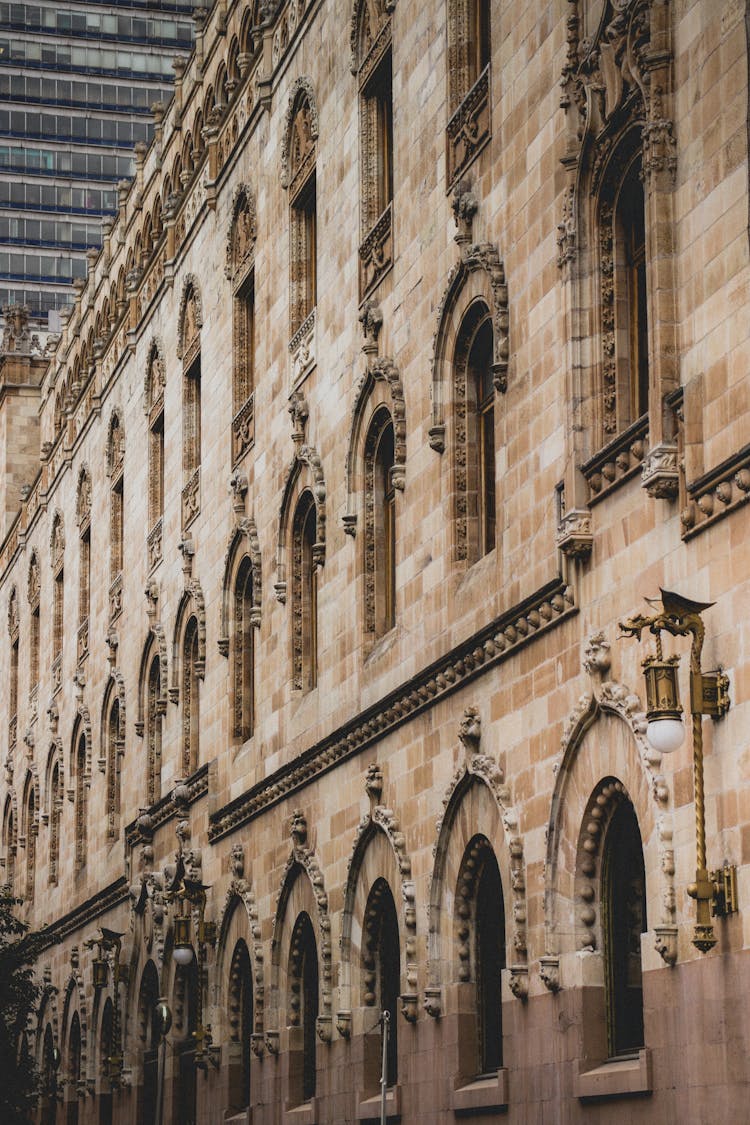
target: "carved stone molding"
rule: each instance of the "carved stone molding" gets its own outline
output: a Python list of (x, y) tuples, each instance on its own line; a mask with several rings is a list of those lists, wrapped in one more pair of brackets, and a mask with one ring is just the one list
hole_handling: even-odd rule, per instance
[(662, 442), (647, 452), (643, 460), (641, 473), (642, 479), (642, 486), (652, 498), (672, 500), (677, 497), (679, 490), (678, 452), (676, 443), (666, 443)]
[(590, 556), (593, 546), (593, 536), (592, 515), (589, 509), (575, 508), (565, 512), (559, 523), (556, 534), (556, 546), (569, 558), (585, 559)]
[(687, 485), (688, 501), (680, 516), (683, 528), (682, 536), (686, 541), (743, 506), (750, 500), (750, 443), (711, 470)]

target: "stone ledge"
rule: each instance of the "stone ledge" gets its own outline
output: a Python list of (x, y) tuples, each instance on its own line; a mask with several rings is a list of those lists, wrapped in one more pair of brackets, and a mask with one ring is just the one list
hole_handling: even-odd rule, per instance
[(286, 1125), (316, 1125), (317, 1117), (316, 1113), (317, 1109), (316, 1099), (313, 1098), (308, 1101), (299, 1105), (292, 1107), (287, 1106), (283, 1114), (283, 1120)]
[(508, 1094), (509, 1082), (508, 1068), (502, 1067), (494, 1074), (484, 1076), (454, 1089), (451, 1096), (451, 1107), (457, 1117), (473, 1114), (480, 1109), (488, 1113), (500, 1113), (508, 1110), (509, 1098)]
[[(357, 1121), (381, 1121), (381, 1094), (380, 1093), (366, 1099), (358, 1098), (357, 1115)], [(387, 1089), (386, 1094), (386, 1120), (394, 1120), (401, 1117), (401, 1088), (398, 1084)]]
[(579, 1072), (574, 1081), (574, 1095), (581, 1099), (596, 1099), (624, 1097), (650, 1094), (653, 1088), (652, 1079), (651, 1051), (647, 1048), (641, 1048), (636, 1056), (620, 1059), (610, 1060), (590, 1070)]

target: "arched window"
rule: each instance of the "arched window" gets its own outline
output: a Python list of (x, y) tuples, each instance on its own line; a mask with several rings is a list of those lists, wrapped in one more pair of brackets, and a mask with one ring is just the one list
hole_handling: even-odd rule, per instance
[(241, 938), (237, 943), (233, 952), (230, 969), (229, 1001), (232, 1032), (229, 1078), (229, 1094), (230, 1108), (237, 1113), (250, 1105), (251, 1059), (251, 1036), (253, 1028), (253, 990), (250, 958), (246, 942)]
[(120, 809), (120, 755), (123, 748), (122, 742), (120, 706), (119, 700), (114, 694), (110, 701), (105, 728), (106, 796), (107, 838), (112, 840), (117, 838)]
[(162, 725), (163, 709), (160, 702), (161, 696), (161, 667), (158, 653), (154, 653), (150, 661), (148, 669), (146, 715), (147, 777), (146, 775), (147, 804), (151, 805), (157, 801), (161, 794)]
[(465, 1009), (473, 1015), (464, 1024), (464, 1031), (459, 1042), (459, 1071), (463, 1079), (470, 1080), (478, 1075), (494, 1074), (503, 1066), (501, 976), (505, 963), (505, 916), (503, 891), (497, 860), (487, 837), (478, 834), (469, 842), (462, 859), (456, 891), (456, 918), (454, 923), (458, 957), (458, 974), (461, 988), (468, 992)]
[(614, 211), (606, 205), (602, 207), (601, 220), (605, 227), (600, 234), (606, 263), (606, 247), (612, 238), (612, 264), (614, 287), (611, 311), (605, 299), (606, 321), (613, 319), (615, 346), (615, 413), (609, 424), (618, 434), (648, 412), (648, 393), (649, 385), (645, 226), (645, 209), (640, 156), (636, 156), (617, 188)]
[(315, 500), (308, 488), (301, 495), (295, 510), (292, 529), (293, 582), (292, 595), (293, 665), (293, 686), (307, 692), (317, 686), (317, 569), (315, 551), (317, 523)]
[(77, 661), (79, 664), (88, 653), (89, 643), (90, 596), (91, 582), (91, 484), (88, 472), (83, 468), (79, 477), (76, 513), (79, 533), (79, 587), (78, 610)]
[(43, 1041), (41, 1069), (41, 1125), (55, 1125), (57, 1113), (57, 1069), (55, 1065), (55, 1050), (53, 1033), (51, 1024), (47, 1023), (45, 1028)]
[(55, 885), (58, 881), (59, 851), (60, 845), (60, 828), (63, 800), (60, 766), (59, 762), (55, 761), (51, 768), (49, 787), (49, 839), (48, 880), (50, 885)]
[(365, 299), (392, 265), (393, 140), (391, 24), (389, 6), (379, 0), (374, 3), (360, 3), (357, 19), (356, 57), (358, 74), (360, 117), (361, 205), (360, 300)]
[(249, 188), (244, 185), (238, 191), (234, 206), (234, 215), (230, 234), (227, 270), (233, 289), (233, 394), (232, 461), (234, 465), (251, 448), (254, 438), (253, 394), (255, 359), (255, 276), (254, 265), (256, 234), (256, 217), (254, 200)]
[(28, 579), (28, 598), (30, 609), (29, 656), (29, 677), (31, 694), (36, 690), (39, 682), (40, 634), (40, 598), (41, 582), (39, 564), (37, 556), (33, 551), (29, 566)]
[(309, 94), (302, 90), (296, 95), (289, 134), (288, 169), (288, 183), (290, 203), (290, 272), (291, 292), (290, 315), (290, 334), (293, 339), (314, 311), (317, 299), (317, 210), (316, 187), (316, 144), (317, 132), (313, 124), (313, 114)]
[(75, 862), (77, 871), (86, 864), (87, 842), (87, 822), (88, 788), (86, 774), (86, 738), (84, 730), (80, 729), (75, 740), (74, 760), (75, 764), (74, 791), (75, 845)]
[(316, 942), (312, 923), (308, 914), (303, 911), (297, 918), (291, 939), (289, 973), (289, 1022), (292, 1033), (290, 1039), (290, 1105), (300, 1104), (310, 1101), (316, 1094), (316, 1028), (319, 1006), (319, 977)]
[(200, 509), (201, 421), (201, 365), (200, 332), (202, 321), (202, 310), (199, 293), (193, 279), (188, 282), (183, 298), (180, 331), (180, 351), (183, 367), (183, 441), (182, 445), (183, 455), (182, 530), (190, 525)]
[(364, 543), (365, 561), (365, 614), (367, 631), (381, 637), (395, 625), (396, 595), (396, 535), (394, 470), (395, 454), (393, 421), (386, 407), (377, 410), (369, 429), (365, 443), (365, 498), (366, 510)]
[(194, 1034), (197, 1027), (198, 997), (199, 980), (196, 960), (194, 956), (189, 966), (177, 968), (177, 975), (175, 983), (175, 992), (180, 1001), (183, 1014), (181, 1024), (177, 1030), (182, 1034), (177, 1044), (178, 1065), (175, 1079), (176, 1085), (173, 1096), (173, 1125), (197, 1125), (197, 1073), (195, 1057), (196, 1045)]
[(234, 596), (232, 665), (233, 669), (233, 694), (234, 736), (236, 740), (243, 742), (252, 736), (254, 719), (254, 619), (252, 566), (249, 558), (245, 557), (240, 564), (235, 583)]
[(155, 342), (151, 349), (146, 379), (146, 409), (148, 417), (148, 557), (149, 570), (153, 569), (162, 559), (162, 520), (164, 508), (164, 393), (166, 376), (163, 359)]
[(26, 864), (24, 898), (26, 904), (31, 904), (34, 899), (36, 863), (36, 842), (38, 829), (36, 799), (34, 786), (29, 776), (27, 780), (27, 792), (24, 807), (24, 828), (26, 852)]
[(110, 482), (110, 569), (109, 620), (111, 624), (118, 617), (122, 608), (122, 580), (124, 540), (124, 435), (119, 416), (115, 413), (111, 419), (108, 443), (107, 466)]
[(16, 744), (17, 738), (18, 690), (20, 631), (20, 623), (17, 591), (13, 587), (9, 601), (8, 621), (10, 645), (9, 693), (8, 691), (9, 705), (8, 748), (11, 753)]
[(81, 1063), (82, 1057), (80, 1020), (77, 1010), (72, 1017), (69, 1030), (66, 1066), (68, 1084), (66, 1092), (66, 1125), (78, 1125), (79, 1117), (79, 1095), (78, 1090), (81, 1077)]
[(159, 1090), (158, 1085), (158, 1053), (160, 1034), (156, 1011), (159, 994), (159, 981), (153, 961), (149, 960), (145, 965), (141, 981), (138, 1000), (138, 1034), (143, 1055), (142, 1083), (138, 1091), (137, 1120), (145, 1125), (156, 1125)]
[(623, 799), (618, 805), (607, 827), (603, 845), (602, 868), (602, 916), (604, 945), (608, 1046), (610, 1058), (636, 1053), (644, 1044), (643, 989), (641, 957), (641, 935), (646, 929), (645, 873), (641, 838), (633, 806), (629, 800)]
[(17, 828), (12, 800), (9, 794), (5, 803), (3, 823), (3, 849), (5, 861), (5, 883), (8, 885), (11, 897), (15, 894), (15, 867), (17, 847)]
[(112, 1000), (108, 997), (105, 1002), (102, 1014), (100, 1035), (99, 1066), (100, 1073), (98, 1103), (98, 1125), (112, 1125), (113, 1105), (112, 1088), (109, 1081), (110, 1071), (110, 1059), (114, 1050), (114, 1017)]
[(493, 329), (489, 311), (482, 301), (471, 305), (462, 322), (455, 350), (454, 367), (456, 466), (456, 513), (459, 554), (463, 553), (470, 563), (493, 550), (496, 540), (495, 441), (495, 388), (493, 380)]
[[(398, 923), (395, 905), (390, 888), (384, 879), (380, 878), (372, 885), (364, 915), (365, 929), (363, 936), (363, 983), (365, 1004), (373, 1007), (373, 1013), (389, 1012), (386, 1059), (388, 1087), (394, 1086), (398, 1081), (398, 1017), (400, 989), (400, 949)], [(366, 1094), (375, 1094), (381, 1078), (384, 1026), (381, 1022), (379, 1037), (368, 1036), (365, 1041), (365, 1072)]]
[(183, 647), (182, 670), (182, 692), (183, 732), (182, 767), (184, 776), (189, 776), (197, 769), (199, 762), (200, 719), (199, 702), (199, 648), (198, 623), (195, 616), (191, 616), (185, 628)]
[(53, 519), (51, 539), (51, 557), (53, 580), (53, 594), (52, 669), (53, 691), (59, 690), (61, 684), (64, 629), (64, 557), (65, 541), (62, 518), (57, 512)]
[(490, 0), (448, 0), (448, 78), (450, 119), (447, 126), (447, 168), (449, 185), (460, 177), (489, 139), (491, 134), (489, 83), (489, 68), (491, 53), (490, 14)]

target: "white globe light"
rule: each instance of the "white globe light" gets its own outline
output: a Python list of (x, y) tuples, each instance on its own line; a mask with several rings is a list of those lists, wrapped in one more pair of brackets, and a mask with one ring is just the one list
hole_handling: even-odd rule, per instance
[(176, 964), (183, 966), (189, 965), (193, 958), (193, 951), (191, 946), (184, 946), (180, 945), (174, 947), (172, 955)]
[(680, 719), (672, 718), (662, 718), (649, 721), (647, 728), (647, 737), (649, 742), (654, 749), (663, 754), (668, 754), (678, 750), (684, 740), (684, 725)]

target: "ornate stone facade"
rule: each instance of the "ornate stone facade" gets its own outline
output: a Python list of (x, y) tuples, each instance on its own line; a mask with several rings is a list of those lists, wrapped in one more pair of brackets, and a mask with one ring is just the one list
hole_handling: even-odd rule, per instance
[[(49, 936), (38, 967), (44, 993), (27, 1041), (46, 1075), (40, 1117), (83, 1121), (152, 1122), (162, 1079), (165, 1123), (232, 1121), (268, 1125), (378, 1120), (382, 1011), (390, 1021), (388, 1121), (449, 1123), (461, 1118), (621, 1123), (744, 1117), (750, 1038), (736, 1014), (750, 985), (746, 916), (750, 907), (750, 475), (747, 52), (743, 6), (632, 0), (566, 0), (564, 5), (352, 1), (350, 5), (219, 1), (196, 11), (196, 44), (137, 169), (60, 335), (43, 354), (14, 310), (0, 349), (1, 516), (0, 633), (0, 878), (12, 884), (22, 916)], [(737, 865), (739, 911), (713, 919), (719, 944), (707, 955), (692, 946), (695, 807), (690, 747), (664, 757), (647, 742), (641, 662), (651, 642), (619, 641), (617, 625), (663, 586), (705, 602), (705, 665), (728, 671), (732, 708), (721, 720), (703, 719), (709, 866)], [(383, 140), (392, 144), (392, 193), (379, 181)], [(160, 1071), (159, 998), (173, 1016)], [(693, 1064), (710, 1039), (712, 1067)], [(636, 873), (618, 867), (617, 840)]]

